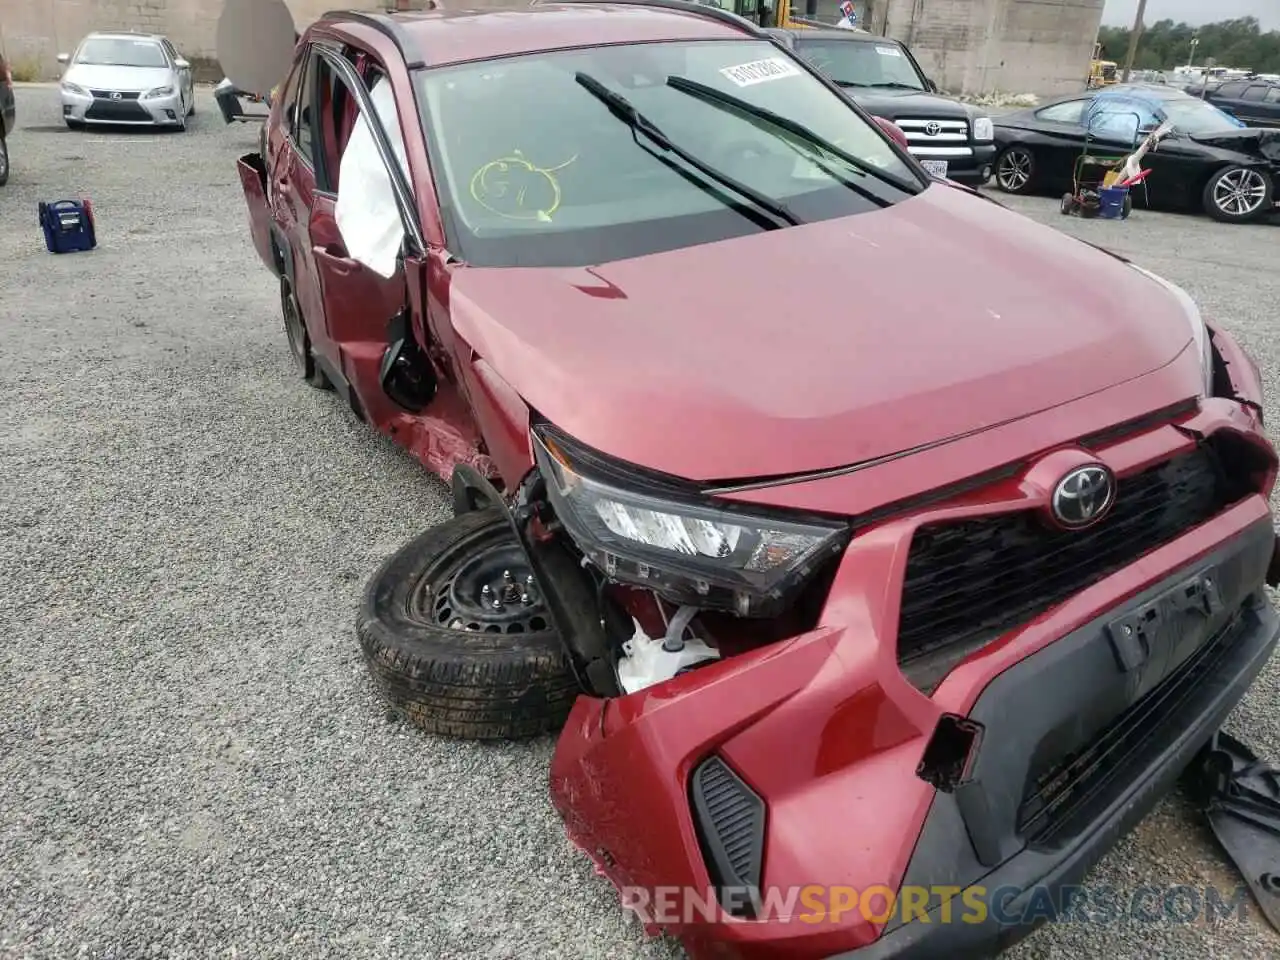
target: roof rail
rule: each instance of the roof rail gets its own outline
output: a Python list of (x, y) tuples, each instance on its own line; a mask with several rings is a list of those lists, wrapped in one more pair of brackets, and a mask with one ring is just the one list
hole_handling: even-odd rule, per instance
[(559, 4), (563, 3), (568, 4), (577, 3), (603, 5), (615, 4), (619, 5), (649, 7), (693, 14), (716, 21), (762, 39), (771, 39), (758, 25), (743, 17), (713, 5), (692, 0), (531, 0), (530, 6), (538, 6), (544, 3)]
[(347, 9), (328, 11), (320, 19), (335, 18), (359, 23), (377, 31), (391, 39), (406, 62), (407, 69), (412, 70), (420, 69), (426, 66), (425, 60), (411, 39), (398, 21), (387, 15)]

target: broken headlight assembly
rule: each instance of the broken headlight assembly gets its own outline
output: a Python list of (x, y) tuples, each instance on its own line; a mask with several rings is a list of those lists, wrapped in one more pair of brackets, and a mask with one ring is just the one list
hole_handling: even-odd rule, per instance
[(842, 552), (851, 535), (849, 523), (829, 519), (754, 510), (717, 502), (699, 493), (695, 485), (650, 474), (592, 451), (548, 424), (537, 424), (532, 431), (536, 459), (545, 482), (549, 504), (578, 549), (611, 580), (650, 589), (676, 604), (730, 611), (740, 616), (768, 617), (784, 609), (824, 563)]

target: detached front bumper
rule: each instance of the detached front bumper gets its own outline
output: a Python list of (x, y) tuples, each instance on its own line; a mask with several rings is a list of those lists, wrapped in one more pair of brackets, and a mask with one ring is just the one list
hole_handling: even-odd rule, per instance
[(185, 112), (179, 92), (168, 96), (143, 99), (134, 94), (123, 94), (119, 100), (109, 97), (97, 97), (90, 94), (79, 94), (64, 89), (60, 91), (64, 119), (74, 123), (147, 126), (179, 126), (185, 121)]

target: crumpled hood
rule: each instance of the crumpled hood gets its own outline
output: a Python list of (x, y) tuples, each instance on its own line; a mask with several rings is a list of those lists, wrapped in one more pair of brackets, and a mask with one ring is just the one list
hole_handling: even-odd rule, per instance
[(1280, 165), (1280, 129), (1258, 128), (1243, 128), (1214, 135), (1205, 135), (1191, 137), (1198, 143), (1227, 150), (1258, 156)]
[(457, 333), (542, 415), (590, 446), (632, 463), (695, 480), (754, 478), (833, 468), (913, 448), (1030, 415), (1145, 374), (1172, 361), (1190, 343), (1192, 327), (1174, 294), (1121, 261), (997, 205), (941, 184), (887, 209), (583, 269), (531, 268), (459, 268), (450, 289), (450, 311)]
[(145, 92), (156, 87), (167, 85), (173, 81), (172, 71), (166, 67), (137, 67), (89, 64), (73, 64), (65, 71), (62, 80), (90, 89)]

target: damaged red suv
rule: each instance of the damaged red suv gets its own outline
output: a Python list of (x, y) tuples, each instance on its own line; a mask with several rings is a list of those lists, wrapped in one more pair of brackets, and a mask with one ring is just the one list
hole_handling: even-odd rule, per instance
[[(373, 678), (396, 708), (433, 733), (508, 738), (563, 728), (551, 767), (551, 795), (570, 835), (634, 905), (691, 896), (694, 907), (648, 917), (700, 958), (952, 958), (989, 955), (1026, 934), (1029, 899), (1070, 885), (1153, 804), (1219, 726), (1271, 655), (1280, 626), (1263, 586), (1276, 581), (1276, 536), (1268, 504), (1278, 460), (1263, 430), (1259, 372), (1228, 333), (1206, 322), (1186, 294), (1129, 262), (1025, 219), (957, 184), (933, 179), (841, 90), (751, 24), (712, 7), (672, 0), (548, 4), (501, 11), (326, 16), (306, 31), (256, 152), (239, 161), (255, 247), (279, 280), (286, 330), (299, 370), (452, 484), (456, 515), (394, 554), (370, 581), (357, 628)], [(943, 923), (948, 891), (963, 892), (968, 922)]]

